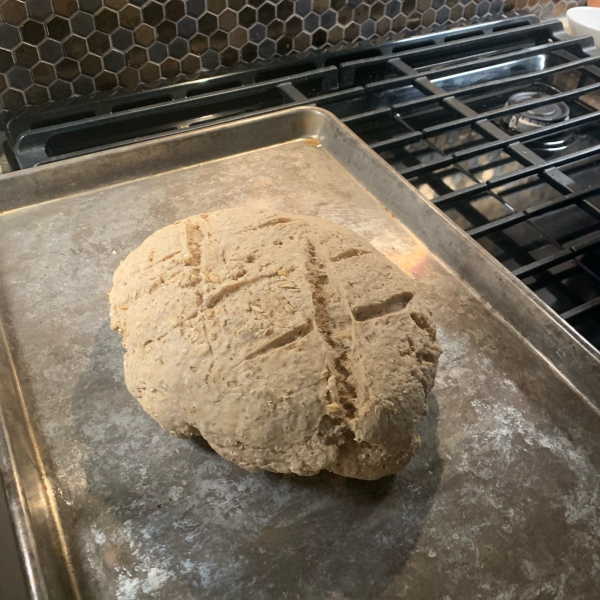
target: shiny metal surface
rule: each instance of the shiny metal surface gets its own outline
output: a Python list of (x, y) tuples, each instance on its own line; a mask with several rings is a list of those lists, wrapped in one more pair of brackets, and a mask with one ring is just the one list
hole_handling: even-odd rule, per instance
[[(600, 534), (597, 512), (600, 466), (600, 355), (526, 288), (334, 118), (319, 109), (302, 108), (174, 136), (0, 177), (0, 308), (7, 339), (0, 346), (0, 463), (34, 598), (190, 598), (415, 598), (548, 597), (595, 598), (600, 580)], [(123, 386), (121, 337), (108, 329), (108, 294), (114, 269), (125, 256), (153, 231), (187, 215), (241, 205), (323, 216), (356, 230), (407, 272), (434, 311), (443, 350), (428, 417), (421, 422), (422, 447), (407, 468), (397, 475), (369, 484), (326, 474), (308, 478), (246, 473), (193, 441), (174, 439), (147, 416)]]
[(25, 579), (22, 567), (19, 557), (18, 548), (3, 489), (0, 481), (0, 556), (3, 558), (0, 561), (0, 598), (5, 598), (9, 600), (28, 600), (28, 595), (26, 589)]
[(551, 54), (540, 54), (535, 56), (514, 60), (508, 60), (500, 64), (477, 69), (473, 69), (459, 74), (440, 78), (432, 79), (432, 82), (438, 85), (445, 90), (451, 90), (473, 85), (480, 84), (504, 78), (508, 78), (527, 73), (531, 73), (544, 70), (562, 63), (557, 57)]

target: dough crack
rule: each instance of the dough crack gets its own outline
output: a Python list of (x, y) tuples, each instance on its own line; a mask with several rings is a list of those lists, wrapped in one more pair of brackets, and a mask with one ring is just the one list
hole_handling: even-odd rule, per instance
[(271, 351), (286, 346), (288, 346), (307, 336), (313, 329), (313, 322), (307, 322), (279, 336), (257, 350), (251, 353), (245, 357), (244, 361), (251, 360), (259, 356), (266, 354)]
[(262, 223), (257, 225), (255, 229), (260, 229), (265, 227), (276, 226), (274, 225), (289, 223), (295, 221), (295, 219), (284, 217), (279, 217), (277, 218), (271, 219)]
[(331, 258), (331, 262), (336, 262), (350, 258), (366, 254), (370, 254), (370, 252), (360, 249), (355, 248), (351, 248)]
[(179, 250), (175, 250), (164, 255), (158, 259), (154, 261), (154, 252), (151, 253), (149, 257), (149, 264), (144, 267), (141, 271), (147, 271), (165, 262), (170, 259), (179, 254)]
[(211, 295), (207, 295), (203, 305), (207, 308), (213, 308), (227, 298), (231, 296), (240, 290), (259, 282), (265, 279), (273, 277), (277, 275), (275, 267), (272, 271), (266, 272), (254, 277), (236, 281), (232, 283), (225, 284)]
[(237, 231), (236, 234), (242, 234), (246, 233), (250, 231), (256, 231), (264, 228), (276, 226), (276, 225), (289, 223), (298, 221), (296, 219), (288, 217), (275, 217), (258, 224), (243, 228)]
[(180, 232), (180, 236), (181, 250), (184, 261), (188, 264), (196, 266), (200, 265), (202, 253), (201, 250), (204, 235), (200, 228), (199, 224), (194, 225), (188, 220), (182, 221)]
[[(312, 299), (314, 310), (315, 325), (322, 338), (330, 348), (328, 365), (332, 375), (335, 379), (335, 391), (337, 398), (332, 398), (344, 408), (346, 419), (353, 419), (357, 411), (354, 402), (357, 397), (356, 389), (350, 380), (350, 371), (351, 363), (349, 355), (350, 349), (340, 335), (346, 329), (350, 319), (350, 314), (342, 315), (342, 297), (332, 284), (328, 276), (325, 263), (319, 258), (315, 246), (311, 241), (307, 241), (307, 267), (308, 281), (311, 287)], [(335, 303), (340, 314), (333, 314)]]
[(365, 306), (358, 307), (353, 310), (353, 314), (356, 321), (365, 321), (396, 313), (402, 311), (414, 297), (413, 293), (409, 291), (405, 291), (398, 294), (395, 294), (386, 300)]
[(161, 340), (171, 332), (173, 328), (170, 329), (164, 333), (163, 333), (152, 339), (149, 339), (145, 341), (141, 344), (141, 347), (145, 347), (152, 343), (157, 342)]
[(205, 339), (208, 347), (211, 358), (211, 360), (204, 378), (207, 383), (212, 370), (214, 365), (214, 355), (213, 350), (206, 327), (206, 322), (203, 318), (202, 323)]
[(159, 288), (163, 286), (181, 274), (186, 272), (185, 267), (179, 263), (174, 264), (162, 274), (154, 278), (149, 280), (148, 286), (146, 290), (145, 290), (147, 294), (152, 294)]

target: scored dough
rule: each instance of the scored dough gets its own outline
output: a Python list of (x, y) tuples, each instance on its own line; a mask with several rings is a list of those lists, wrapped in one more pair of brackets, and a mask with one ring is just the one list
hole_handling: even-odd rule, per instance
[(345, 476), (371, 480), (396, 472), (408, 463), (421, 443), (415, 429), (421, 416), (427, 413), (426, 398), (433, 385), (440, 351), (430, 311), (418, 301), (405, 274), (355, 232), (320, 218), (238, 208), (193, 216), (157, 231), (132, 252), (117, 269), (110, 294), (111, 326), (123, 335), (126, 386), (148, 412), (163, 428), (180, 437), (202, 435), (216, 452), (246, 469), (313, 475), (324, 469)]

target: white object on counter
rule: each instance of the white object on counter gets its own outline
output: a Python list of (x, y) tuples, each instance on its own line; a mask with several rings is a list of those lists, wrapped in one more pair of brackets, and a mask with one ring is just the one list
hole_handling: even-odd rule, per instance
[(590, 7), (576, 7), (569, 9), (566, 13), (571, 31), (573, 35), (580, 36), (589, 35), (593, 37), (596, 46), (600, 48), (600, 8)]

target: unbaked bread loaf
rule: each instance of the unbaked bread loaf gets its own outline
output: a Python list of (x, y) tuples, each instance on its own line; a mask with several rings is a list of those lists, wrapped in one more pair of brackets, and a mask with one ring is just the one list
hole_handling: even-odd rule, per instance
[(440, 350), (430, 312), (419, 302), (405, 274), (357, 234), (343, 227), (318, 218), (237, 208), (189, 217), (154, 233), (125, 259), (116, 271), (110, 298), (112, 327), (123, 335), (126, 386), (148, 413), (163, 427), (179, 437), (202, 435), (216, 452), (246, 469), (313, 475), (324, 469), (350, 478), (375, 479), (398, 471), (411, 459), (421, 442), (416, 432), (417, 421), (427, 412), (426, 398), (433, 385)]

